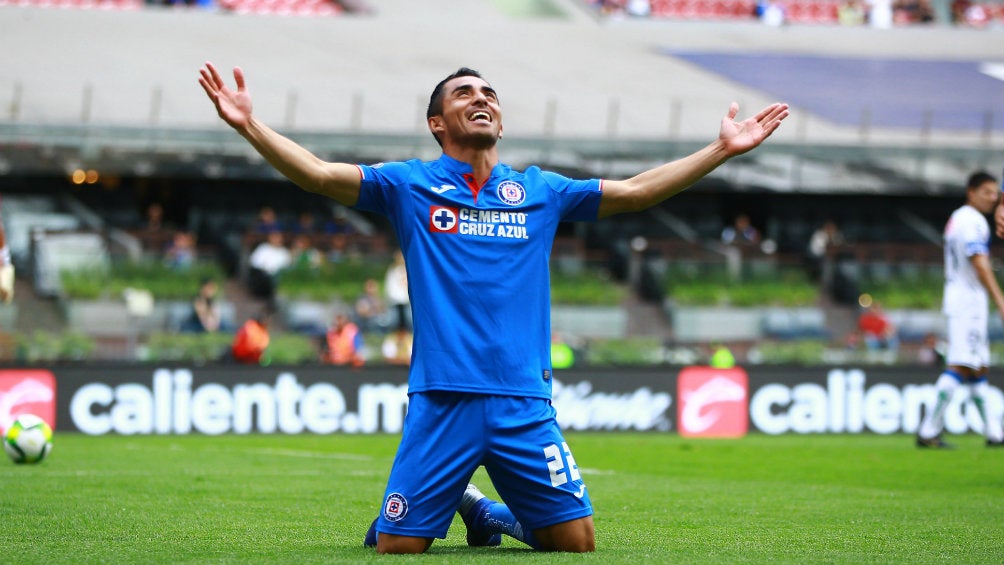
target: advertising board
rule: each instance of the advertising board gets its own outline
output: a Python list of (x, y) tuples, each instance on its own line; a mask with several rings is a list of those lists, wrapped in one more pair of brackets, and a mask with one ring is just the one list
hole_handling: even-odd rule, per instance
[[(0, 407), (10, 412), (41, 411), (61, 431), (101, 434), (400, 433), (408, 403), (406, 370), (394, 367), (367, 367), (360, 369), (321, 366), (253, 367), (230, 365), (173, 366), (80, 364), (44, 368), (18, 367), (0, 368)], [(664, 366), (649, 368), (584, 368), (555, 373), (552, 401), (563, 429), (591, 431), (609, 430), (675, 432), (688, 437), (738, 437), (748, 433), (916, 433), (923, 410), (934, 404), (936, 369), (911, 367), (757, 367), (724, 369)], [(945, 417), (947, 432), (983, 431), (981, 418), (964, 393), (957, 394)], [(999, 411), (1004, 407), (1002, 390), (993, 386), (987, 402)], [(51, 391), (46, 401), (43, 389)]]

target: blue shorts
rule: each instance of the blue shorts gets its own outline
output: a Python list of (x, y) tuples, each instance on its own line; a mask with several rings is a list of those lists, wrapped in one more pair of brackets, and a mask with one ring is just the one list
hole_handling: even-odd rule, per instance
[(411, 394), (402, 439), (390, 475), (381, 514), (376, 525), (377, 531), (399, 535), (429, 538), (445, 538), (466, 487), (476, 469), (484, 465), (497, 492), (525, 529), (532, 530), (592, 515), (592, 506), (585, 486), (555, 418), (556, 413), (548, 399), (443, 392), (427, 392)]

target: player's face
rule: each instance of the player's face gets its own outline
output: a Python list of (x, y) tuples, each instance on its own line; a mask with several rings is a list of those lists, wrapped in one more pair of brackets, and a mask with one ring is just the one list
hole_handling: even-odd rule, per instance
[(501, 111), (497, 95), (493, 88), (484, 80), (476, 77), (465, 76), (453, 79), (444, 85), (443, 106), (442, 115), (433, 117), (430, 121), (430, 127), (439, 135), (443, 142), (483, 148), (493, 147), (502, 133)]
[(989, 214), (993, 209), (997, 203), (1000, 192), (996, 183), (988, 180), (969, 192), (968, 199), (970, 204), (979, 211), (984, 214)]

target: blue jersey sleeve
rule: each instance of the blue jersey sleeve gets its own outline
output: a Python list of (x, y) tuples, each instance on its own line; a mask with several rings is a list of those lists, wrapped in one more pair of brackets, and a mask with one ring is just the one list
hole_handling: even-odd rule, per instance
[(392, 162), (373, 165), (359, 165), (363, 177), (361, 183), (360, 196), (355, 208), (380, 214), (384, 216), (391, 216), (395, 208), (394, 203), (402, 197), (401, 190), (407, 190), (408, 184), (413, 168), (410, 162)]
[(540, 176), (554, 192), (558, 200), (560, 208), (560, 216), (562, 221), (595, 221), (598, 215), (600, 200), (602, 194), (600, 179), (574, 180), (554, 172), (542, 171)]

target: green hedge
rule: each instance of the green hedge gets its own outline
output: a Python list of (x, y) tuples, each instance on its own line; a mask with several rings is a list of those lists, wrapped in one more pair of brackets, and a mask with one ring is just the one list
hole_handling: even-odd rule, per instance
[(627, 289), (609, 279), (603, 271), (585, 271), (575, 274), (569, 274), (558, 272), (552, 272), (551, 279), (551, 299), (553, 304), (588, 306), (608, 306), (620, 304), (628, 295)]
[(318, 301), (330, 301), (336, 299), (353, 302), (363, 291), (364, 282), (371, 277), (382, 284), (388, 267), (384, 261), (377, 262), (353, 259), (335, 263), (323, 263), (315, 268), (303, 266), (287, 270), (280, 274), (277, 287), (278, 294), (285, 298)]
[[(151, 335), (146, 345), (145, 359), (152, 362), (173, 361), (202, 363), (222, 360), (227, 357), (234, 333), (211, 333), (189, 334), (156, 333)], [(261, 364), (300, 364), (317, 362), (319, 358), (318, 341), (314, 338), (304, 335), (289, 333), (278, 333), (271, 336), (270, 343)]]
[(579, 355), (579, 364), (602, 366), (645, 366), (663, 364), (663, 344), (658, 338), (646, 337), (640, 338), (597, 340), (590, 341), (585, 349), (585, 355)]
[[(109, 269), (83, 269), (61, 272), (62, 291), (66, 298), (91, 300), (101, 298), (120, 297), (126, 288), (147, 289), (159, 300), (172, 299), (190, 299), (198, 290), (200, 281), (205, 278), (225, 279), (222, 270), (214, 263), (199, 263), (187, 270), (176, 270), (157, 262), (124, 262), (115, 264)], [(277, 293), (286, 300), (296, 299), (326, 302), (339, 299), (348, 302), (354, 301), (362, 292), (365, 281), (371, 278), (382, 284), (388, 266), (384, 261), (351, 260), (335, 263), (324, 263), (315, 268), (303, 266), (287, 270), (279, 275)], [(594, 270), (574, 274), (552, 273), (552, 299), (555, 303), (573, 305), (618, 305), (628, 295), (627, 290), (609, 279), (603, 271)]]
[[(285, 298), (327, 301), (337, 298), (347, 302), (355, 300), (362, 292), (364, 282), (371, 277), (382, 284), (387, 267), (385, 263), (375, 263), (358, 260), (331, 264), (324, 264), (317, 268), (297, 268), (284, 272), (279, 276), (278, 293)], [(578, 274), (566, 274), (558, 272), (552, 274), (552, 301), (559, 304), (580, 305), (618, 305), (627, 295), (626, 289), (609, 280), (602, 271), (586, 271)]]
[(898, 277), (894, 279), (879, 281), (865, 280), (859, 284), (859, 291), (870, 294), (873, 298), (881, 303), (884, 309), (928, 309), (935, 310), (940, 308), (942, 299), (944, 279), (941, 275), (927, 274), (909, 277)]
[(733, 280), (722, 270), (696, 273), (683, 270), (672, 271), (667, 275), (666, 293), (675, 303), (685, 306), (730, 306), (743, 307), (772, 305), (786, 307), (796, 307), (813, 305), (818, 301), (820, 290), (818, 285), (809, 280), (808, 276), (801, 269), (783, 269), (774, 274), (760, 274), (747, 276), (739, 281)]
[(758, 362), (762, 364), (781, 364), (816, 365), (822, 364), (824, 360), (824, 354), (828, 346), (827, 342), (820, 340), (809, 339), (811, 340), (801, 340), (777, 342), (764, 342), (756, 345), (756, 350), (758, 354)]
[(224, 274), (219, 266), (210, 262), (200, 262), (188, 269), (173, 269), (157, 261), (115, 263), (110, 269), (93, 268), (62, 271), (60, 277), (63, 295), (71, 299), (92, 299), (120, 297), (126, 288), (144, 289), (149, 291), (158, 299), (190, 299), (198, 291), (201, 280), (205, 278), (224, 279)]
[(94, 339), (80, 332), (70, 332), (58, 333), (38, 330), (30, 334), (15, 334), (15, 357), (19, 362), (30, 363), (38, 363), (62, 361), (84, 361), (90, 359), (96, 348)]
[(219, 333), (156, 333), (149, 336), (145, 348), (144, 360), (155, 362), (173, 361), (194, 362), (198, 363), (216, 361), (222, 359), (227, 352), (235, 334), (221, 332)]

